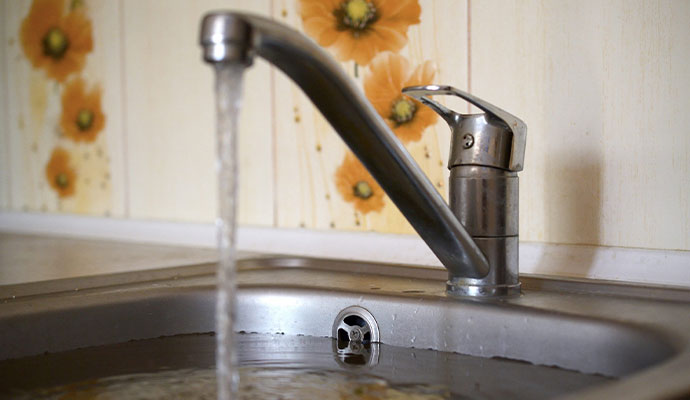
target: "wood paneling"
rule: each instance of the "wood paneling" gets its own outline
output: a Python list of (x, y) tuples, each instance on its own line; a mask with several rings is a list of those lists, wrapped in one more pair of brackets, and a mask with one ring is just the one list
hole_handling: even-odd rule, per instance
[(472, 41), (472, 88), (474, 93), (522, 117), (529, 127), (525, 169), (521, 176), (521, 240), (672, 249), (690, 249), (690, 158), (689, 122), (690, 94), (690, 3), (679, 1), (576, 1), (556, 2), (530, 1), (471, 1)]
[[(212, 68), (202, 62), (198, 34), (201, 17), (209, 10), (228, 8), (243, 9), (266, 15), (269, 11), (269, 1), (246, 2), (236, 1), (156, 1), (124, 0), (125, 72), (124, 76), (127, 153), (130, 216), (134, 218), (151, 218), (186, 221), (212, 221), (217, 213), (217, 186), (215, 172), (215, 112)], [(266, 64), (259, 62), (246, 72), (242, 117), (240, 123), (240, 221), (249, 224), (273, 224), (273, 182), (271, 154), (272, 145), (269, 68)]]

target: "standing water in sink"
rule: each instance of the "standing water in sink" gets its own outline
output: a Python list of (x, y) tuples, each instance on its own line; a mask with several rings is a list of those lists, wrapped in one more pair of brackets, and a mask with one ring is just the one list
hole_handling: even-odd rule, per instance
[(217, 275), (218, 283), (216, 314), (216, 332), (217, 342), (216, 357), (218, 400), (228, 400), (232, 398), (238, 386), (237, 358), (234, 347), (233, 321), (235, 317), (236, 275), (235, 251), (237, 196), (237, 143), (238, 121), (241, 104), (243, 65), (232, 63), (221, 63), (216, 66), (217, 149), (217, 174), (219, 181), (219, 214), (216, 222), (219, 258)]
[[(591, 386), (609, 382), (610, 378), (502, 359), (483, 359), (459, 354), (375, 344), (342, 348), (331, 338), (283, 335), (249, 334), (236, 333), (235, 350), (240, 378), (234, 400), (310, 400), (431, 400), (474, 399), (487, 400), (500, 398), (537, 400), (552, 398)], [(0, 399), (24, 400), (93, 399), (210, 400), (216, 398), (215, 337), (209, 334), (191, 334), (131, 341), (10, 360), (0, 361)]]

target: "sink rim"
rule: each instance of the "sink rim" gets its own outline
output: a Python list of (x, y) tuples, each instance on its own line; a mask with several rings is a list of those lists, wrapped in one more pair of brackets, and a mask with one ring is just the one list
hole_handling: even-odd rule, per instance
[[(217, 262), (203, 262), (203, 263), (143, 270), (118, 272), (4, 285), (0, 284), (0, 303), (29, 296), (43, 295), (113, 286), (160, 281), (216, 274)], [(690, 288), (678, 286), (617, 281), (520, 273), (520, 279), (523, 289), (529, 292), (540, 291), (565, 292), (603, 296), (624, 297), (683, 303), (690, 304)], [(344, 266), (359, 266), (351, 272), (388, 276), (398, 276), (445, 281), (448, 272), (444, 269), (427, 266), (403, 264), (356, 261), (274, 254), (263, 254), (240, 251), (237, 256), (238, 271), (275, 268), (315, 268), (322, 270), (341, 271)], [(492, 301), (490, 298), (478, 301)]]
[[(257, 283), (251, 280), (257, 276), (296, 270), (301, 277), (322, 274), (331, 279), (335, 276), (363, 276), (352, 274), (352, 270), (360, 270), (369, 279), (397, 280), (396, 288), (425, 286), (438, 289), (425, 294), (396, 292), (394, 297), (411, 301), (426, 298), (472, 308), (488, 309), (495, 308), (523, 308), (538, 307), (545, 298), (575, 298), (581, 301), (605, 304), (631, 302), (648, 307), (666, 309), (687, 308), (690, 304), (690, 290), (571, 279), (546, 279), (539, 277), (522, 277), (525, 295), (520, 298), (502, 301), (459, 301), (445, 297), (443, 282), (446, 276), (445, 271), (430, 268), (292, 257), (265, 256), (244, 258), (239, 264), (241, 286), (245, 291), (271, 287), (266, 280)], [(177, 295), (196, 291), (201, 287), (213, 291), (214, 262), (196, 265), (137, 272), (129, 272), (0, 287), (5, 294), (14, 293), (15, 298), (5, 295), (0, 296), (0, 322), (14, 316), (35, 313), (38, 309), (35, 305), (50, 299), (63, 299), (67, 304), (75, 299), (116, 302), (124, 296), (145, 293)], [(690, 371), (690, 332), (683, 328), (690, 326), (690, 321), (663, 326), (626, 315), (608, 316), (600, 320), (645, 329), (672, 345), (674, 354), (662, 362), (622, 380), (578, 394), (578, 398), (591, 395), (595, 398), (623, 391), (630, 396), (629, 388), (640, 387), (634, 393), (637, 398), (650, 398), (649, 388), (642, 390), (642, 384), (648, 384), (653, 379), (654, 387), (664, 387), (656, 394), (671, 393), (681, 390), (690, 391), (690, 385), (673, 379), (679, 372)], [(373, 295), (369, 287), (356, 290), (346, 287), (341, 292), (363, 294), (371, 298), (378, 296), (393, 296), (392, 292), (379, 289)], [(328, 289), (324, 277), (314, 280), (304, 287)], [(45, 310), (60, 309), (60, 301), (54, 302)], [(336, 291), (330, 281), (331, 294)], [(591, 316), (584, 317), (590, 320), (598, 318)], [(277, 288), (285, 283), (274, 283)]]

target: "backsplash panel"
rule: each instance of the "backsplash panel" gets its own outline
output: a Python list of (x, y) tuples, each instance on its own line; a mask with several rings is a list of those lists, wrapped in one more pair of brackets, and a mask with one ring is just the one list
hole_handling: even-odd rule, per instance
[[(10, 125), (9, 118), (7, 114), (9, 98), (6, 94), (8, 90), (6, 75), (7, 63), (7, 40), (6, 29), (0, 26), (0, 111), (0, 205), (0, 209), (10, 209), (10, 178), (11, 174), (9, 156), (9, 135), (8, 133)], [(7, 2), (3, 1), (0, 4), (0, 20), (5, 21), (6, 17)]]
[[(481, 1), (421, 0), (419, 22), (410, 24), (406, 31), (407, 42), (396, 54), (405, 58), (412, 70), (430, 60), (435, 66), (435, 81), (467, 90), (522, 118), (529, 125), (525, 166), (521, 179), (521, 240), (538, 242), (690, 250), (690, 114), (690, 16), (690, 3), (683, 1)], [(95, 174), (111, 174), (108, 189), (77, 204), (61, 202), (45, 182), (43, 170), (53, 147), (65, 141), (57, 136), (55, 119), (59, 113), (59, 92), (28, 64), (18, 44), (18, 27), (32, 3), (28, 0), (2, 2), (2, 95), (5, 102), (0, 153), (0, 207), (5, 210), (96, 214), (127, 218), (201, 222), (213, 221), (216, 211), (213, 85), (212, 69), (201, 62), (197, 37), (200, 18), (209, 9), (238, 8), (268, 16), (304, 31), (299, 0), (227, 1), (83, 0), (93, 21), (95, 45), (84, 73), (89, 80), (101, 82), (107, 123), (98, 140), (107, 161), (102, 169), (88, 168)], [(244, 225), (405, 233), (413, 231), (386, 196), (381, 207), (359, 209), (338, 190), (337, 175), (348, 150), (300, 90), (278, 71), (258, 59), (246, 73), (244, 109), (240, 123), (240, 220)], [(442, 194), (447, 197), (449, 128), (439, 119), (406, 146)], [(362, 88), (373, 67), (349, 60), (341, 62), (344, 69)], [(46, 94), (45, 113), (31, 117), (31, 92)], [(464, 102), (438, 98), (459, 111), (470, 110)], [(74, 143), (75, 158), (85, 159), (85, 145)]]
[(473, 93), (490, 99), (523, 118), (529, 126), (525, 167), (521, 175), (521, 240), (650, 248), (690, 249), (690, 134), (690, 25), (690, 3), (681, 1), (583, 1), (553, 2), (536, 1), (476, 1), (471, 3)]
[[(348, 150), (340, 138), (297, 86), (280, 72), (275, 70), (275, 121), (277, 192), (277, 227), (302, 227), (322, 229), (370, 230), (399, 233), (413, 233), (410, 226), (387, 196), (383, 196), (383, 207), (370, 212), (361, 212), (337, 190), (337, 169), (342, 166)], [(435, 65), (437, 81), (453, 82), (463, 88), (466, 81), (466, 63), (461, 63), (458, 69), (451, 63), (445, 68), (444, 58), (466, 60), (466, 29), (463, 24), (450, 35), (449, 40), (435, 41), (436, 30), (432, 27), (443, 28), (442, 9), (453, 10), (452, 21), (466, 21), (466, 3), (421, 1), (421, 23), (410, 25), (406, 31), (407, 43), (398, 53), (410, 63), (410, 71), (427, 60)], [(447, 196), (446, 184), (448, 173), (445, 167), (449, 151), (450, 133), (446, 123), (437, 118), (437, 124), (419, 131), (421, 139), (408, 142), (406, 147), (443, 194)], [(274, 1), (273, 18), (302, 31), (302, 16), (298, 1)], [(341, 62), (343, 68), (361, 87), (365, 79), (372, 71), (370, 65), (355, 65), (354, 59)], [(338, 54), (333, 48), (326, 48), (334, 56)]]
[[(124, 0), (122, 4), (125, 45), (123, 85), (126, 94), (125, 111), (127, 146), (126, 154), (129, 185), (129, 216), (138, 219), (165, 219), (181, 221), (213, 221), (217, 211), (215, 164), (215, 109), (212, 67), (203, 63), (198, 39), (199, 23), (206, 11), (218, 9), (240, 9), (265, 15), (269, 13), (270, 1), (222, 1), (218, 0), (190, 1)], [(269, 225), (273, 223), (273, 207), (272, 134), (269, 69), (265, 63), (258, 63), (245, 74), (244, 112), (240, 122), (240, 217), (242, 223)]]
[[(27, 1), (5, 2), (6, 74), (7, 129), (4, 135), (12, 173), (9, 190), (11, 207), (23, 211), (59, 212), (111, 216), (124, 216), (124, 198), (120, 197), (123, 184), (120, 179), (124, 166), (110, 156), (119, 152), (121, 126), (117, 117), (121, 105), (118, 68), (105, 62), (109, 55), (117, 56), (120, 38), (117, 22), (111, 18), (119, 11), (116, 3), (102, 2), (80, 5), (56, 1), (31, 2)], [(41, 41), (32, 36), (41, 36), (35, 30), (46, 24), (46, 15), (50, 15), (50, 24), (57, 24), (64, 31), (71, 43), (64, 55), (54, 61), (41, 50)], [(74, 121), (81, 110), (90, 113), (92, 120), (79, 129)]]

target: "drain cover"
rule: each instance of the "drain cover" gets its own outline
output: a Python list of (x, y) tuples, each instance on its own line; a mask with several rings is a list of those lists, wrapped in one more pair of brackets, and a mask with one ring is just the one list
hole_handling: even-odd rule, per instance
[(346, 343), (350, 342), (364, 344), (375, 343), (379, 342), (379, 330), (376, 321), (370, 312), (359, 306), (351, 306), (342, 310), (335, 319), (333, 326), (333, 337), (340, 343)]
[(379, 328), (374, 318), (368, 310), (358, 306), (352, 306), (344, 309), (339, 313), (334, 322), (332, 335), (336, 340), (334, 344), (334, 349), (338, 354), (338, 359), (343, 363), (350, 366), (360, 366), (364, 365), (371, 366), (378, 364), (379, 344)]

